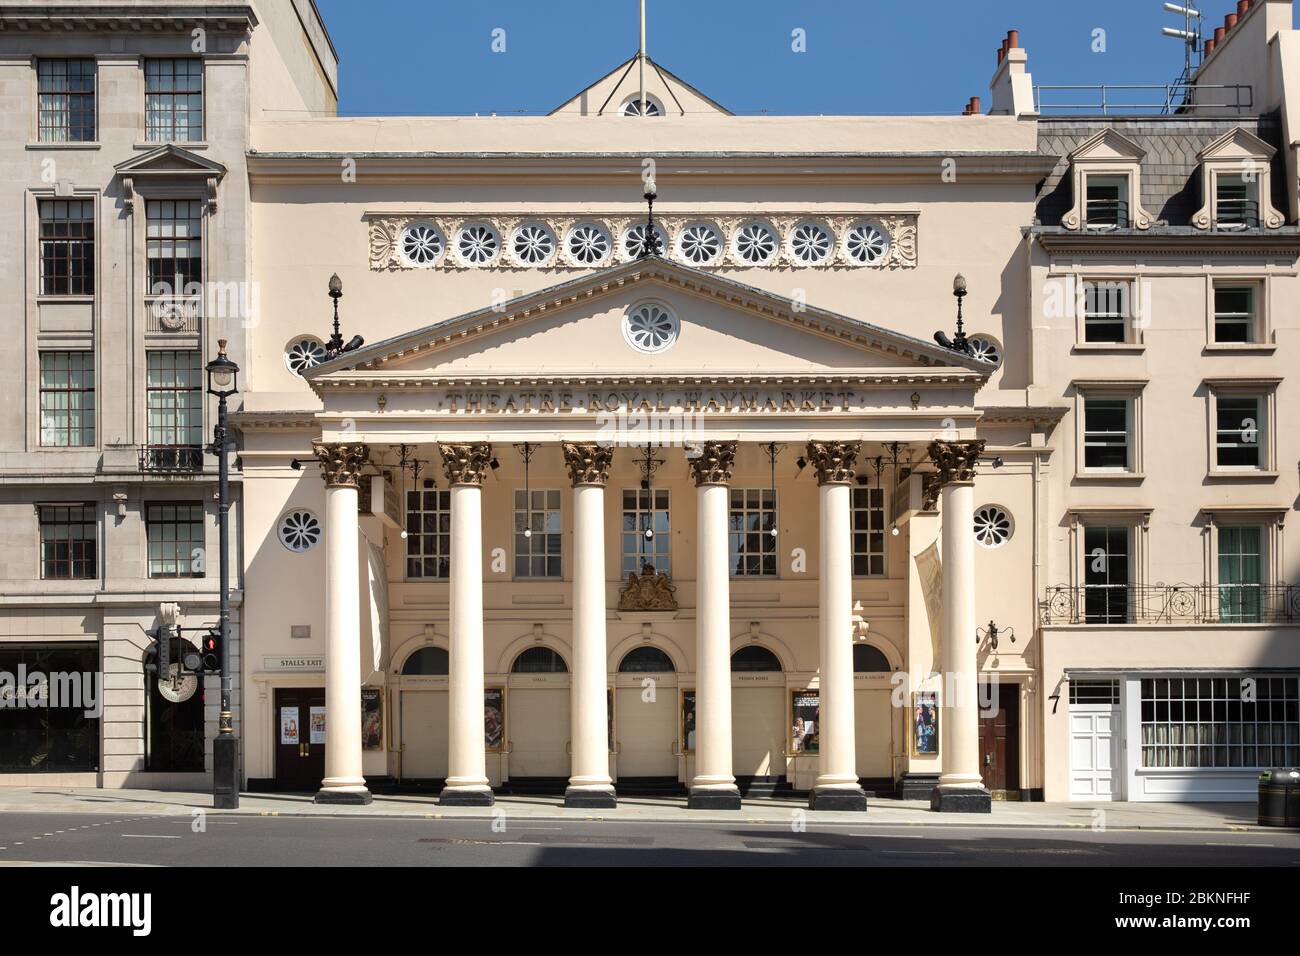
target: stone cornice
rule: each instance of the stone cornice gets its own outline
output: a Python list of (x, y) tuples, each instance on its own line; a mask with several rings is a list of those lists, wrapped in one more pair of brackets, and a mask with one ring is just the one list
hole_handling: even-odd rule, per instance
[(1220, 256), (1282, 256), (1300, 259), (1300, 228), (1291, 226), (1267, 231), (1253, 230), (1225, 233), (1204, 232), (1190, 227), (1154, 227), (1145, 231), (1073, 232), (1053, 227), (1032, 227), (1027, 232), (1051, 255), (1095, 255), (1140, 254), (1146, 256), (1182, 257), (1191, 254), (1210, 254)]
[(1000, 406), (978, 408), (981, 425), (1030, 424), (1057, 424), (1071, 410), (1070, 406), (1024, 406), (1018, 407)]
[(100, 32), (138, 32), (144, 30), (187, 33), (198, 25), (208, 30), (242, 33), (249, 33), (260, 23), (250, 3), (193, 4), (176, 2), (142, 3), (117, 2), (93, 5), (61, 3), (35, 5), (0, 3), (0, 32), (48, 31), (54, 28)]
[(624, 183), (629, 175), (639, 177), (644, 158), (671, 161), (673, 182), (693, 179), (762, 182), (797, 180), (802, 183), (821, 181), (914, 184), (941, 184), (946, 160), (953, 159), (960, 165), (960, 183), (1003, 182), (1037, 183), (1054, 169), (1055, 159), (1030, 151), (881, 153), (692, 151), (618, 153), (574, 152), (338, 151), (262, 152), (252, 148), (248, 153), (249, 177), (254, 184), (339, 183), (339, 164), (346, 159), (354, 160), (368, 182), (379, 184), (467, 183), (543, 177), (549, 182), (590, 183), (595, 177), (608, 176)]

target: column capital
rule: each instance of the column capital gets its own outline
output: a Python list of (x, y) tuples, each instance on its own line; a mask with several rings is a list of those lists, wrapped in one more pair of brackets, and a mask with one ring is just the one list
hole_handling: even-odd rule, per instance
[(702, 443), (696, 456), (687, 458), (691, 472), (697, 486), (714, 485), (728, 485), (731, 479), (737, 445), (737, 441), (707, 441)]
[(578, 443), (565, 441), (561, 443), (565, 463), (574, 487), (587, 485), (604, 487), (607, 483), (614, 452), (613, 447), (593, 442)]
[(359, 488), (361, 471), (369, 461), (369, 445), (357, 443), (329, 443), (312, 441), (313, 450), (321, 466), (323, 479), (328, 487), (342, 487)]
[(954, 482), (970, 482), (974, 480), (979, 456), (983, 453), (987, 442), (983, 439), (977, 439), (966, 441), (932, 441), (927, 448), (928, 455), (936, 467), (937, 484), (935, 491)]
[(807, 458), (814, 468), (819, 485), (842, 484), (852, 484), (856, 476), (856, 460), (861, 446), (861, 442), (823, 441), (810, 440), (807, 444), (806, 451)]
[(492, 447), (490, 443), (438, 443), (447, 480), (450, 485), (482, 486), (492, 459)]

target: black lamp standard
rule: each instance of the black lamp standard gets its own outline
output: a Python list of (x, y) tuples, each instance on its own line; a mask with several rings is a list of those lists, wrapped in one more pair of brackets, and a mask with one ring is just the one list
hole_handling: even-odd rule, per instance
[(233, 733), (231, 657), (230, 650), (229, 557), (229, 478), (227, 453), (232, 444), (228, 436), (227, 398), (237, 393), (238, 366), (226, 356), (227, 340), (218, 341), (219, 355), (207, 364), (208, 394), (218, 397), (218, 418), (209, 452), (218, 458), (218, 491), (220, 610), (219, 621), (221, 704), (219, 722), (219, 733), (213, 747), (214, 768), (213, 785), (214, 809), (237, 809), (239, 805), (238, 770), (238, 742)]

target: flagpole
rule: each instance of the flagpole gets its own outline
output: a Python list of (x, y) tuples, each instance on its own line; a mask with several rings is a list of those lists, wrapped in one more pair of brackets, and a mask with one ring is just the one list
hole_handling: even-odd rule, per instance
[(648, 115), (646, 96), (645, 67), (646, 57), (646, 0), (640, 0), (640, 45), (638, 57), (639, 63), (639, 104), (640, 112), (643, 117)]

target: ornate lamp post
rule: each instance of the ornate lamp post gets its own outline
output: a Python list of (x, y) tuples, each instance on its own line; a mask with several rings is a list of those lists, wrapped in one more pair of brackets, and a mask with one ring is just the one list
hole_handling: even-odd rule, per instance
[(339, 315), (339, 301), (343, 295), (343, 286), (340, 278), (336, 273), (331, 276), (328, 286), (328, 294), (333, 302), (333, 331), (325, 346), (328, 359), (333, 359), (346, 352), (354, 351), (364, 345), (364, 339), (359, 335), (355, 336), (345, 344), (341, 331)]
[(957, 300), (957, 312), (956, 335), (951, 339), (941, 331), (935, 333), (934, 338), (943, 347), (968, 355), (972, 355), (972, 349), (964, 331), (963, 312), (963, 301), (968, 292), (967, 281), (963, 275), (959, 274), (954, 278), (953, 293)]
[(648, 211), (645, 238), (638, 258), (646, 258), (662, 255), (656, 229), (654, 223), (653, 208), (657, 195), (657, 187), (655, 179), (651, 178), (646, 181), (644, 197), (647, 203)]
[(238, 741), (233, 733), (231, 655), (230, 647), (229, 562), (229, 481), (227, 452), (232, 445), (228, 437), (227, 398), (237, 393), (238, 366), (226, 356), (227, 339), (218, 340), (219, 355), (207, 364), (208, 394), (218, 397), (218, 418), (209, 452), (218, 458), (218, 494), (220, 605), (219, 624), (221, 701), (218, 736), (213, 747), (214, 770), (213, 781), (214, 809), (237, 809), (239, 805), (238, 766)]

